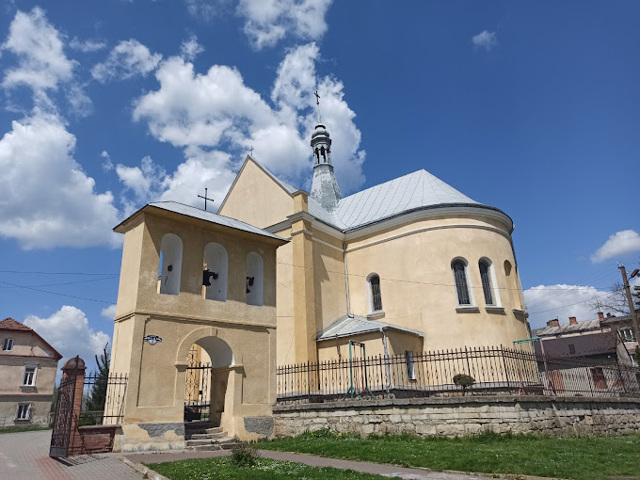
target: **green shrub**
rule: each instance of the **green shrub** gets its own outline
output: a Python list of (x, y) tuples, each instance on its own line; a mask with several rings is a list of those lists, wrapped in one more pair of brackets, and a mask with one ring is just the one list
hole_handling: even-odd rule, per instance
[(256, 448), (252, 445), (245, 442), (236, 444), (232, 448), (231, 461), (235, 466), (240, 467), (251, 467), (255, 465), (258, 458), (259, 458), (259, 454)]
[(471, 386), (475, 383), (475, 379), (472, 376), (464, 374), (456, 374), (453, 378), (453, 382), (457, 385), (462, 387), (463, 389), (463, 394), (469, 386)]

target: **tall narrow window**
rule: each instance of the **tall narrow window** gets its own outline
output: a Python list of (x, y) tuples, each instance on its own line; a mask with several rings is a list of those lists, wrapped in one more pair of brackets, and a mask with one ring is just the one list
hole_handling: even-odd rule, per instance
[(16, 416), (16, 420), (29, 420), (30, 418), (30, 414), (31, 404), (29, 403), (19, 403), (17, 407)]
[(485, 259), (479, 261), (479, 266), (481, 278), (485, 301), (486, 305), (494, 305), (494, 299), (492, 294), (492, 290), (490, 266)]
[(3, 351), (11, 351), (13, 348), (14, 340), (11, 338), (5, 338), (3, 344)]
[(23, 379), (23, 386), (33, 386), (35, 385), (36, 373), (36, 367), (34, 366), (26, 366), (25, 369)]
[(223, 301), (227, 300), (228, 261), (227, 250), (222, 246), (216, 243), (210, 243), (205, 247), (204, 254), (203, 284), (205, 287), (205, 298), (214, 300)]
[(376, 274), (371, 274), (368, 278), (369, 287), (369, 291), (370, 305), (371, 313), (375, 312), (382, 311), (382, 305), (380, 283), (380, 277)]
[(263, 261), (261, 256), (255, 252), (250, 252), (247, 256), (246, 285), (246, 302), (250, 305), (263, 306)]
[(180, 287), (182, 260), (183, 246), (180, 237), (172, 233), (168, 233), (163, 236), (161, 243), (160, 262), (161, 262), (159, 270), (160, 274), (160, 284), (159, 293), (163, 294), (178, 295), (180, 291)]
[(466, 265), (461, 259), (453, 260), (452, 266), (455, 282), (457, 294), (458, 301), (459, 305), (471, 305), (471, 301), (469, 293), (467, 277), (466, 272)]

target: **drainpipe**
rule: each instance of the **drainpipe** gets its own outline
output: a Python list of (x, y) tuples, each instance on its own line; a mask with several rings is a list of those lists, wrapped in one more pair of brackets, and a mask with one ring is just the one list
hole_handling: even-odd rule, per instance
[(352, 317), (350, 305), (350, 301), (349, 284), (348, 275), (347, 258), (346, 245), (343, 241), (343, 256), (345, 275), (345, 285), (346, 295), (347, 313), (348, 317)]
[(386, 382), (386, 388), (387, 398), (390, 398), (390, 370), (388, 357), (388, 353), (387, 336), (384, 328), (380, 328), (383, 338), (383, 342), (385, 362)]

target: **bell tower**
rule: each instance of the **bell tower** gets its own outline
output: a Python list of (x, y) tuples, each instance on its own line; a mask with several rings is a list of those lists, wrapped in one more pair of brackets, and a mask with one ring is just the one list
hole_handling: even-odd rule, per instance
[(311, 197), (320, 203), (322, 207), (329, 211), (334, 210), (341, 198), (340, 190), (334, 174), (334, 170), (331, 161), (331, 147), (332, 141), (328, 131), (321, 121), (319, 105), (319, 95), (315, 92), (318, 111), (318, 122), (312, 134), (310, 144), (312, 148), (314, 161), (313, 168), (313, 177), (311, 191)]

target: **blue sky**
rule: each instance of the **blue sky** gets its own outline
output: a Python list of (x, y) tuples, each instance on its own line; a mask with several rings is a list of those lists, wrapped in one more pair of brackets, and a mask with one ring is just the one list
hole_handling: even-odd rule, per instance
[(620, 279), (616, 261), (635, 269), (640, 259), (640, 217), (637, 204), (640, 144), (639, 4), (635, 2), (408, 2), (305, 0), (178, 0), (41, 3), (17, 0), (0, 6), (0, 185), (1, 317), (11, 316), (34, 327), (66, 356), (78, 353), (89, 360), (111, 338), (122, 242), (110, 229), (149, 200), (171, 199), (196, 205), (206, 186), (218, 206), (251, 145), (258, 160), (292, 184), (308, 189), (311, 171), (309, 132), (315, 120), (313, 91), (320, 91), (322, 114), (334, 140), (333, 157), (340, 186), (345, 194), (424, 168), (475, 200), (501, 208), (515, 220), (514, 244), (533, 328), (554, 317), (596, 318), (588, 302)]

